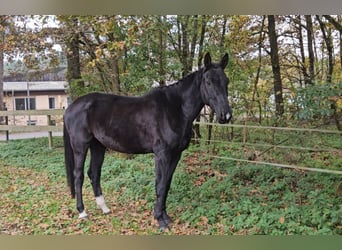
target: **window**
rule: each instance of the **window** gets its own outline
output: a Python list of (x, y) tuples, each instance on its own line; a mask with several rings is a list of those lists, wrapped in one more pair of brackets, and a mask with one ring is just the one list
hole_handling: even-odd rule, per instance
[(16, 110), (35, 110), (36, 108), (36, 103), (35, 98), (16, 98), (15, 101), (15, 106)]
[(49, 109), (55, 109), (55, 97), (49, 97)]

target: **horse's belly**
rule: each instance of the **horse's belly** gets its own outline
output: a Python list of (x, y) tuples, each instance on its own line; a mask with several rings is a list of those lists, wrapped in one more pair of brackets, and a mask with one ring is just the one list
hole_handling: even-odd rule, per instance
[(133, 154), (151, 153), (152, 151), (153, 145), (150, 139), (151, 138), (146, 138), (142, 139), (138, 136), (131, 133), (123, 133), (119, 134), (113, 134), (109, 135), (95, 136), (97, 140), (101, 142), (105, 147), (119, 152)]

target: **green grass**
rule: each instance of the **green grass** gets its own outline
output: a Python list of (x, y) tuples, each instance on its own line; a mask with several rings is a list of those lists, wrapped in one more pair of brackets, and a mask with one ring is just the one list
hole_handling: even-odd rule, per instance
[[(238, 147), (222, 143), (209, 146), (201, 145), (193, 145), (185, 152), (175, 173), (167, 203), (170, 216), (174, 219), (173, 228), (165, 234), (225, 234), (232, 235), (251, 234), (286, 235), (290, 234), (301, 235), (330, 235), (342, 234), (342, 201), (340, 187), (342, 180), (341, 175), (323, 174), (274, 168), (269, 166), (259, 166), (215, 159), (210, 159), (209, 154), (227, 155), (246, 154)], [(155, 200), (154, 181), (154, 164), (153, 155), (137, 155), (128, 159), (120, 154), (108, 152), (105, 159), (102, 175), (102, 182), (104, 194), (113, 214), (104, 217), (96, 208), (89, 181), (85, 180), (84, 191), (85, 195), (84, 200), (90, 219), (85, 221), (78, 221), (74, 201), (70, 199), (69, 191), (66, 186), (62, 142), (61, 138), (55, 138), (55, 149), (47, 150), (47, 139), (37, 139), (14, 141), (0, 144), (0, 194), (1, 232), (5, 234), (160, 234), (153, 216), (153, 208)], [(305, 159), (317, 167), (329, 168), (320, 156), (313, 159)], [(330, 162), (340, 161), (339, 157), (331, 157)], [(273, 158), (280, 158), (273, 152)], [(334, 169), (341, 167), (336, 165)]]

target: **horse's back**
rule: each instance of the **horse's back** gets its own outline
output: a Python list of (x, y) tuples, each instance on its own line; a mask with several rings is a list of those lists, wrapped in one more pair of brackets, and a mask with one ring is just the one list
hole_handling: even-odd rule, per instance
[(131, 153), (145, 153), (152, 152), (153, 144), (156, 137), (156, 129), (158, 126), (156, 122), (156, 117), (157, 109), (153, 98), (139, 97), (126, 97), (109, 94), (95, 93), (91, 93), (79, 98), (72, 103), (67, 110), (65, 116), (65, 122), (70, 124), (67, 126), (76, 133), (81, 133), (78, 131), (87, 131), (81, 136), (95, 138), (106, 147), (122, 152)]
[(132, 97), (118, 96), (118, 95), (102, 93), (94, 92), (95, 93), (90, 93), (80, 97), (75, 100), (67, 109), (65, 113), (65, 117), (72, 117), (74, 120), (78, 116), (82, 114), (89, 116), (93, 116), (100, 115), (105, 117), (103, 118), (108, 118), (108, 115), (113, 112), (120, 109), (122, 111), (121, 114), (125, 111), (121, 109), (126, 107), (124, 106), (129, 106), (129, 103), (134, 103), (136, 98)]

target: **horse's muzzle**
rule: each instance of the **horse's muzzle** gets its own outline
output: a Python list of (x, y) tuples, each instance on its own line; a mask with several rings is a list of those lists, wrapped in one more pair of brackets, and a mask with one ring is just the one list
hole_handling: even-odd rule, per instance
[(224, 112), (222, 112), (218, 118), (218, 122), (221, 124), (228, 123), (231, 119), (232, 118), (231, 111), (226, 113)]

